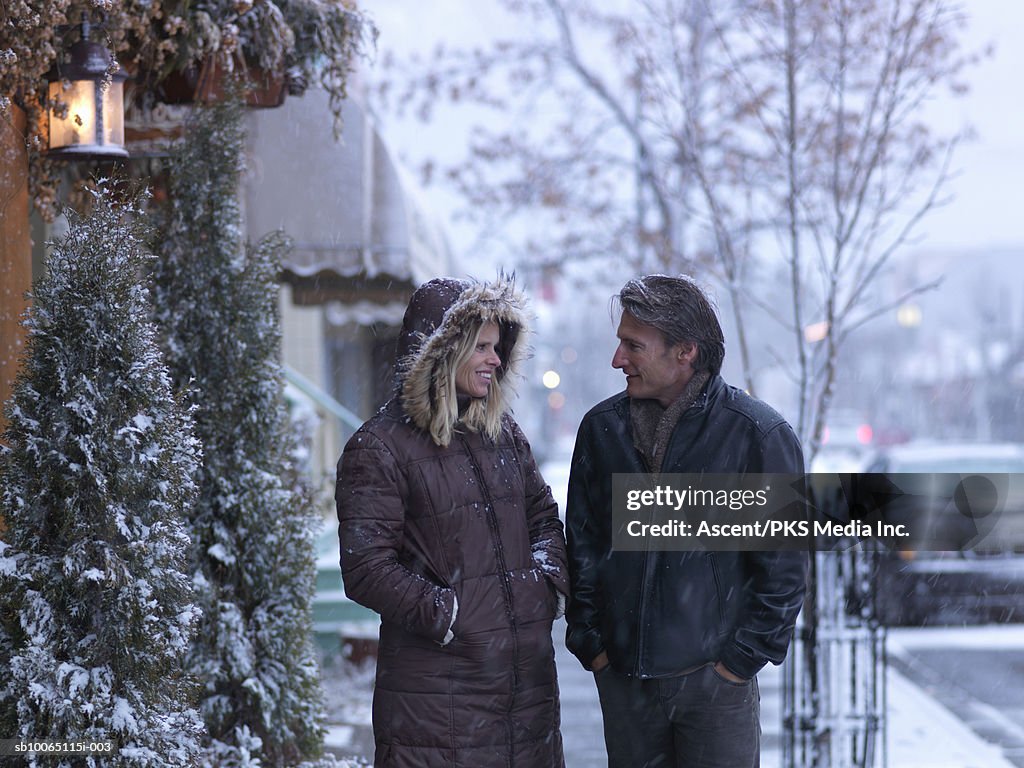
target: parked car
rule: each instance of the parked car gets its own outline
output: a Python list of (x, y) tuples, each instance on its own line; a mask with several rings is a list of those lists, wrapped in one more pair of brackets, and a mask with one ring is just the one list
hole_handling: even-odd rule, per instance
[(862, 452), (872, 445), (874, 438), (874, 431), (870, 423), (857, 412), (845, 409), (833, 409), (829, 414), (822, 436), (822, 448), (828, 450), (844, 449)]
[(935, 443), (913, 442), (882, 450), (866, 463), (866, 475), (887, 474), (904, 495), (886, 505), (886, 517), (897, 522), (912, 520), (925, 532), (929, 545), (921, 549), (897, 549), (881, 553), (875, 587), (877, 615), (884, 624), (935, 625), (1024, 620), (1024, 445), (1001, 443)]
[(834, 409), (830, 414), (822, 435), (821, 444), (814, 458), (810, 463), (809, 470), (813, 473), (847, 473), (856, 472), (862, 469), (866, 454), (870, 451), (873, 440), (873, 430), (870, 424), (857, 412), (845, 409)]

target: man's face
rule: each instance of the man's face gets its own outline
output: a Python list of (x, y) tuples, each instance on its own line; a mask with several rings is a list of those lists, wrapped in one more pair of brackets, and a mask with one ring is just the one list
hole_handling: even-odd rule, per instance
[(696, 345), (667, 345), (660, 331), (653, 327), (639, 322), (627, 312), (623, 312), (617, 331), (619, 343), (612, 360), (612, 366), (626, 373), (626, 392), (630, 398), (658, 400), (663, 407), (667, 407), (679, 397), (694, 374), (692, 363), (697, 353)]

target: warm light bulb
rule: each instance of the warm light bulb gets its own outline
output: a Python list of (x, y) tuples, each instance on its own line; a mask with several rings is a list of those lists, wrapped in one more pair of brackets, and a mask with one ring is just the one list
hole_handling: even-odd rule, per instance
[(50, 83), (49, 88), (50, 103), (55, 104), (59, 101), (67, 105), (66, 117), (61, 118), (51, 108), (50, 121), (50, 148), (71, 147), (96, 144), (96, 82), (87, 80), (78, 80), (65, 84), (59, 81)]

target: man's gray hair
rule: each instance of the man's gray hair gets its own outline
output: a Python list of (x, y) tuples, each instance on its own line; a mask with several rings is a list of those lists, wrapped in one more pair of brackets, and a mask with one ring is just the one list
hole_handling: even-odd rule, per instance
[(629, 280), (615, 297), (621, 308), (639, 322), (653, 327), (660, 331), (668, 346), (679, 344), (696, 344), (698, 353), (693, 365), (696, 371), (706, 370), (714, 375), (719, 374), (724, 357), (724, 335), (712, 302), (694, 280), (685, 276), (649, 275)]

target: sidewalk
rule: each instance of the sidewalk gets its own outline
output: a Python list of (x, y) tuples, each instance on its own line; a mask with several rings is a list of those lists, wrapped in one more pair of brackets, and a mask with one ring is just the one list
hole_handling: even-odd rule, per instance
[[(919, 687), (890, 666), (887, 672), (888, 718), (886, 725), (886, 752), (877, 759), (876, 768), (1014, 768), (1002, 756), (999, 748), (982, 740), (964, 723)], [(781, 675), (779, 668), (770, 665), (758, 675), (762, 701), (762, 768), (780, 768), (782, 756), (781, 708), (782, 704)]]
[[(877, 767), (900, 768), (1013, 768), (997, 747), (981, 739), (948, 710), (894, 669), (890, 668), (887, 675), (889, 716), (887, 726), (887, 762), (878, 761)], [(602, 768), (606, 766), (601, 715), (593, 678), (564, 647), (564, 620), (555, 624), (554, 633), (561, 699), (562, 731), (567, 768)], [(762, 768), (780, 768), (782, 742), (781, 719), (781, 675), (777, 667), (768, 666), (759, 676), (762, 718)], [(329, 727), (328, 746), (336, 755), (372, 757), (372, 735), (368, 721), (368, 707), (357, 707), (356, 711), (367, 712), (360, 723), (334, 723)], [(367, 696), (368, 692), (352, 691), (353, 695)]]

